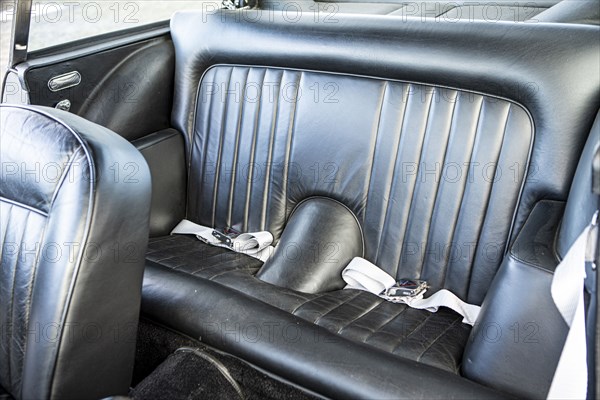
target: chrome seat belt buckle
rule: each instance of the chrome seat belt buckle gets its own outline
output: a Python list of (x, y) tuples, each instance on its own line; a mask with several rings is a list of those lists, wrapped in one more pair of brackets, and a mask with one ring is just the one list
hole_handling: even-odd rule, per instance
[(216, 230), (212, 230), (212, 236), (219, 240), (221, 243), (229, 247), (232, 247), (232, 239), (228, 236), (227, 235)]
[(384, 294), (389, 297), (414, 297), (418, 296), (426, 291), (429, 286), (426, 281), (422, 280), (413, 279), (409, 279), (403, 278), (396, 282), (396, 284), (387, 289)]
[(213, 229), (212, 236), (219, 240), (220, 244), (230, 247), (233, 247), (233, 240), (240, 235), (240, 232), (232, 228), (224, 228), (222, 229)]

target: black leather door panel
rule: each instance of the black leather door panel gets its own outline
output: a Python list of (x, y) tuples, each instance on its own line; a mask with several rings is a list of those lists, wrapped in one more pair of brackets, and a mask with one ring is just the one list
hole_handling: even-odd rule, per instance
[[(169, 123), (172, 103), (174, 63), (174, 52), (172, 43), (167, 33), (160, 36), (100, 50), (94, 48), (93, 44), (77, 51), (38, 59), (34, 58), (17, 67), (27, 87), (31, 104), (54, 107), (60, 102), (67, 99), (70, 103), (69, 111), (114, 131), (129, 140), (133, 140), (154, 132), (171, 127)], [(57, 90), (48, 83), (54, 78), (77, 72), (81, 76), (79, 84), (65, 84), (63, 89)]]

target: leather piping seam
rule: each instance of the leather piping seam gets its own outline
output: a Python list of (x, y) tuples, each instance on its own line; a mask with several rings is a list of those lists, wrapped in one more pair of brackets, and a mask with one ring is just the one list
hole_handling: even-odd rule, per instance
[[(131, 144), (135, 146), (138, 151), (142, 151), (152, 147), (170, 139), (181, 134), (178, 131), (173, 129), (173, 132), (165, 132), (170, 129), (165, 129), (164, 131), (160, 131), (132, 140)], [(144, 139), (153, 134), (157, 134), (157, 135), (162, 134), (156, 140), (149, 141), (138, 146), (136, 143)]]
[(27, 210), (38, 214), (45, 217), (48, 217), (48, 213), (34, 207), (30, 206), (18, 201), (6, 198), (7, 197), (0, 196), (0, 201), (3, 201), (11, 204), (12, 205), (20, 207)]
[[(406, 5), (401, 5), (401, 6), (390, 11), (383, 15), (391, 16), (395, 16), (394, 14), (399, 11), (406, 7), (404, 6)], [(315, 0), (315, 2), (319, 2), (322, 0)], [(335, 1), (335, 5), (336, 4), (341, 2)]]
[[(66, 167), (62, 173), (58, 183), (55, 188), (51, 198), (49, 206), (49, 210), (52, 208), (57, 196), (61, 189), (70, 172), (74, 162), (75, 158), (79, 156), (81, 150), (81, 146), (74, 150), (69, 157), (66, 163)], [(92, 182), (94, 181), (89, 181)]]
[(551, 275), (554, 275), (554, 271), (548, 270), (549, 269), (542, 267), (544, 266), (537, 265), (525, 260), (523, 260), (517, 257), (513, 254), (512, 253), (507, 256), (515, 261), (530, 267), (535, 268)]

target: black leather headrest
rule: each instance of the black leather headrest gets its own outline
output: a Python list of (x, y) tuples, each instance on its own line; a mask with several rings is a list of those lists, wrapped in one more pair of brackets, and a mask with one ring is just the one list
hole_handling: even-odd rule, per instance
[(22, 108), (2, 106), (0, 110), (0, 125), (2, 132), (2, 158), (0, 197), (18, 202), (44, 213), (48, 214), (54, 194), (64, 179), (69, 179), (69, 168), (73, 163), (74, 153), (85, 151), (81, 138), (75, 131), (59, 120), (43, 113)]

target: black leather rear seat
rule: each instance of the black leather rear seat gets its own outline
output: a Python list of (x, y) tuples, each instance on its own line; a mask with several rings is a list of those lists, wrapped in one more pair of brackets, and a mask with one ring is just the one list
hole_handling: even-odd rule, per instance
[(317, 294), (303, 293), (279, 287), (263, 282), (254, 276), (262, 264), (258, 259), (207, 245), (189, 236), (169, 236), (150, 240), (147, 259), (155, 264), (149, 268), (165, 267), (198, 277), (211, 280), (240, 291), (347, 338), (373, 346), (387, 352), (455, 373), (459, 372), (462, 354), (470, 332), (470, 326), (462, 323), (462, 317), (450, 310), (443, 309), (436, 313), (408, 308), (404, 305), (387, 302), (369, 293), (353, 290), (343, 290)]
[[(427, 278), (433, 291), (446, 287), (468, 302), (481, 304), (504, 256), (536, 203), (546, 198), (565, 200), (578, 159), (598, 107), (599, 86), (596, 27), (467, 23), (452, 24), (341, 16), (338, 24), (315, 23), (311, 15), (292, 24), (280, 17), (258, 21), (239, 21), (233, 12), (220, 15), (177, 13), (171, 23), (177, 58), (173, 125), (184, 133), (190, 150), (187, 219), (205, 225), (236, 228), (241, 231), (269, 230), (279, 239), (295, 207), (309, 196), (325, 196), (341, 202), (355, 214), (364, 233), (365, 257), (397, 277)], [(456, 313), (445, 310), (432, 314), (381, 301), (370, 294), (349, 290), (303, 293), (286, 288), (285, 276), (278, 286), (262, 281), (255, 276), (262, 266), (258, 260), (203, 245), (192, 237), (176, 236), (150, 240), (142, 308), (147, 317), (233, 353), (298, 384), (328, 396), (409, 397), (478, 397), (495, 394), (445, 371), (458, 373), (470, 330)], [(285, 329), (292, 325), (303, 335), (292, 340)], [(257, 335), (249, 338), (244, 333), (259, 326)], [(327, 341), (308, 339), (313, 333)], [(264, 329), (275, 324), (273, 333)]]

